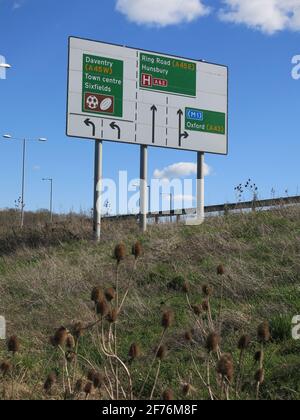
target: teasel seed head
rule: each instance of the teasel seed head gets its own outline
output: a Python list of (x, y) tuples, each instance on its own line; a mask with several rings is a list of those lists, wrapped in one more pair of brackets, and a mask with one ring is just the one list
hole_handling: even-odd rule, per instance
[(217, 274), (221, 276), (225, 274), (225, 269), (223, 265), (221, 263), (217, 268)]
[(82, 323), (80, 322), (76, 322), (73, 327), (72, 329), (73, 331), (73, 335), (78, 342), (80, 336), (81, 338), (84, 332), (84, 327)]
[(203, 285), (202, 290), (205, 297), (210, 297), (212, 295), (213, 291), (213, 287), (209, 285)]
[(223, 380), (225, 379), (230, 383), (232, 382), (234, 375), (234, 368), (232, 356), (229, 354), (224, 354), (220, 359), (217, 365), (217, 372), (221, 377), (222, 375)]
[(136, 260), (142, 255), (142, 246), (140, 242), (136, 242), (132, 247), (132, 255), (134, 256)]
[(213, 332), (209, 334), (206, 341), (206, 349), (207, 349), (209, 353), (213, 353), (217, 352), (219, 346), (221, 341), (219, 334)]
[(101, 389), (101, 386), (102, 388), (104, 382), (104, 378), (102, 374), (98, 372), (95, 372), (93, 380), (93, 385), (95, 389)]
[(45, 392), (48, 393), (50, 392), (53, 386), (56, 382), (57, 378), (57, 374), (55, 372), (51, 372), (47, 377), (43, 387)]
[(96, 304), (100, 301), (104, 299), (104, 295), (103, 291), (100, 287), (96, 286), (98, 287), (94, 287), (91, 293), (91, 300)]
[(109, 323), (112, 324), (116, 322), (118, 317), (118, 310), (115, 308), (114, 308), (110, 310), (106, 318)]
[(187, 383), (183, 383), (185, 384), (182, 384), (182, 393), (184, 397), (185, 397), (189, 396), (190, 392), (191, 394), (192, 388), (191, 384)]
[(91, 394), (93, 389), (93, 385), (92, 382), (87, 382), (84, 388), (84, 392), (86, 395), (87, 396)]
[(204, 312), (208, 312), (209, 308), (209, 304), (208, 300), (204, 300), (202, 303), (202, 309)]
[(65, 354), (66, 359), (68, 363), (72, 363), (76, 358), (76, 353), (72, 351), (67, 351)]
[(75, 346), (75, 341), (73, 335), (69, 333), (67, 336), (66, 341), (66, 348), (70, 350), (72, 350)]
[(87, 374), (87, 379), (91, 382), (95, 381), (94, 380), (94, 378), (97, 373), (95, 370), (89, 370)]
[(192, 342), (193, 340), (193, 336), (191, 331), (186, 331), (184, 335), (185, 340), (188, 342)]
[(193, 305), (192, 307), (193, 311), (196, 316), (200, 316), (202, 313), (202, 306), (200, 305)]
[(67, 329), (66, 328), (62, 326), (56, 331), (54, 335), (50, 340), (52, 345), (55, 347), (61, 346), (61, 347), (65, 345), (67, 339), (68, 333)]
[(168, 310), (163, 313), (161, 324), (164, 329), (167, 329), (172, 326), (174, 319), (174, 312), (172, 310)]
[(255, 379), (256, 383), (262, 385), (264, 383), (265, 377), (265, 373), (264, 369), (259, 369), (255, 374)]
[(125, 259), (126, 255), (126, 248), (124, 244), (122, 243), (120, 244), (119, 244), (115, 247), (114, 256), (117, 261), (118, 264)]
[(246, 335), (243, 335), (240, 339), (238, 343), (238, 349), (242, 351), (247, 350), (251, 342), (251, 340), (250, 336)]
[(14, 335), (10, 337), (7, 342), (7, 347), (8, 351), (13, 353), (13, 354), (17, 353), (20, 349), (20, 345), (19, 340), (17, 336)]
[(166, 356), (167, 354), (167, 349), (165, 345), (162, 345), (158, 348), (156, 357), (162, 361)]
[(257, 334), (258, 338), (258, 341), (265, 344), (270, 341), (271, 337), (270, 328), (269, 323), (266, 321), (264, 322), (258, 326)]
[(162, 398), (164, 399), (162, 400), (169, 401), (174, 400), (174, 394), (172, 390), (170, 389), (166, 389), (163, 393)]
[(116, 294), (116, 292), (114, 288), (109, 288), (105, 290), (105, 297), (108, 302), (110, 302), (115, 298)]
[(129, 358), (132, 360), (134, 360), (141, 356), (141, 351), (139, 345), (136, 343), (132, 343), (129, 350)]
[(262, 359), (263, 361), (263, 356), (264, 356), (262, 351), (257, 351), (254, 356), (254, 361), (258, 363), (261, 363)]
[(3, 377), (7, 375), (10, 371), (12, 367), (9, 361), (4, 361), (0, 363), (0, 372), (2, 373)]
[(83, 385), (83, 381), (82, 379), (78, 379), (75, 384), (74, 391), (75, 389), (75, 393), (80, 393), (82, 391)]
[(106, 300), (100, 300), (96, 305), (96, 310), (97, 314), (103, 317), (104, 317), (109, 314), (109, 309), (110, 309), (108, 304)]
[(188, 281), (184, 281), (182, 288), (184, 293), (188, 294), (190, 291), (190, 283)]

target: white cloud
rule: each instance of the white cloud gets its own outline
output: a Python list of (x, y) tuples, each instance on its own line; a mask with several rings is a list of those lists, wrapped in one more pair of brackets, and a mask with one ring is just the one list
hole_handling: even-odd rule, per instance
[(13, 10), (17, 10), (18, 9), (22, 7), (20, 6), (22, 6), (20, 2), (14, 2), (12, 8)]
[[(187, 177), (198, 174), (197, 173), (197, 166), (195, 163), (187, 162), (180, 162), (166, 167), (161, 170), (160, 169), (156, 169), (153, 174), (154, 178), (170, 180), (183, 177)], [(211, 171), (211, 169), (206, 163), (204, 169), (205, 176), (206, 176), (210, 175)]]
[(220, 20), (241, 24), (245, 24), (252, 28), (260, 30), (265, 33), (271, 34), (288, 29), (295, 31), (300, 31), (300, 0), (223, 0), (224, 6), (219, 13)]
[(140, 24), (153, 25), (164, 27), (165, 26), (177, 24), (184, 22), (191, 22), (202, 16), (209, 14), (209, 8), (205, 6), (201, 0), (117, 0), (116, 9), (120, 12), (127, 16), (130, 21)]

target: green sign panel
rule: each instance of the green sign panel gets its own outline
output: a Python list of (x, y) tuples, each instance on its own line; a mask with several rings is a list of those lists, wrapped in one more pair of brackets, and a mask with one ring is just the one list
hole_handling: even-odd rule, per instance
[(196, 109), (192, 108), (186, 108), (185, 113), (185, 130), (204, 132), (216, 134), (220, 134), (225, 135), (226, 131), (225, 126), (226, 128), (226, 114), (222, 113), (205, 110)]
[(124, 65), (123, 61), (114, 59), (85, 54), (83, 56), (83, 75), (82, 98), (82, 111), (97, 114), (119, 117), (123, 117), (123, 88), (124, 82), (123, 77)]
[(197, 64), (196, 63), (184, 61), (176, 58), (170, 58), (158, 55), (140, 53), (140, 88), (150, 90), (180, 95), (196, 97)]

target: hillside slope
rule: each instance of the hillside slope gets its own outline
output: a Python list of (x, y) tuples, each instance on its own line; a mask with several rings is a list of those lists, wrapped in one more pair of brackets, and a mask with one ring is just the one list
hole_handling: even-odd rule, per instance
[[(102, 244), (97, 245), (82, 235), (69, 235), (66, 241), (56, 233), (62, 228), (58, 226), (51, 233), (38, 229), (34, 241), (27, 240), (24, 247), (19, 239), (10, 251), (9, 245), (3, 253), (0, 259), (0, 315), (7, 317), (8, 335), (18, 335), (21, 349), (13, 358), (15, 383), (13, 398), (50, 398), (42, 391), (46, 375), (54, 369), (59, 375), (51, 398), (63, 398), (60, 390), (65, 384), (66, 378), (62, 376), (63, 367), (59, 349), (54, 353), (48, 339), (60, 325), (71, 328), (72, 323), (79, 321), (86, 325), (95, 322), (94, 308), (90, 298), (93, 287), (99, 286), (103, 289), (116, 286), (116, 261), (112, 258), (116, 244), (124, 242), (128, 255), (119, 265), (118, 273), (120, 301), (129, 285), (129, 293), (118, 319), (118, 355), (130, 368), (135, 398), (149, 398), (155, 378), (156, 363), (142, 392), (140, 392), (162, 332), (161, 317), (164, 310), (174, 311), (174, 322), (166, 331), (163, 338), (167, 349), (166, 359), (162, 360), (153, 398), (160, 398), (166, 389), (172, 389), (175, 398), (185, 398), (184, 384), (189, 384), (188, 399), (205, 399), (210, 397), (209, 387), (205, 386), (207, 356), (205, 346), (205, 335), (201, 334), (199, 325), (206, 325), (206, 331), (213, 329), (222, 336), (222, 351), (233, 354), (236, 375), (239, 375), (239, 354), (237, 343), (242, 334), (249, 334), (252, 340), (244, 358), (243, 383), (237, 393), (230, 387), (230, 398), (253, 399), (256, 395), (256, 382), (254, 378), (258, 368), (252, 356), (262, 347), (256, 342), (257, 326), (264, 321), (270, 321), (272, 340), (265, 345), (265, 380), (259, 390), (260, 399), (300, 399), (300, 342), (291, 339), (292, 318), (300, 312), (300, 208), (292, 208), (267, 212), (235, 215), (222, 218), (211, 218), (202, 226), (165, 225), (151, 226), (147, 234), (141, 234), (134, 222), (105, 224)], [(76, 377), (81, 377), (91, 365), (103, 371), (107, 362), (99, 350), (99, 332), (88, 328), (78, 344), (80, 355), (87, 360), (87, 367), (78, 363)], [(187, 301), (185, 280), (189, 285), (188, 300), (192, 306), (202, 305), (206, 298), (203, 294), (203, 285), (212, 285), (213, 291), (210, 300), (213, 326), (205, 312), (197, 319)], [(218, 360), (217, 355), (211, 355), (211, 379), (216, 399), (222, 397), (215, 371)], [(131, 255), (131, 246), (138, 240), (144, 249), (134, 271), (134, 259)], [(128, 360), (128, 350), (133, 342), (138, 344), (142, 354), (133, 364)], [(10, 394), (6, 380), (0, 375), (0, 398)], [(0, 341), (0, 362), (11, 357), (5, 349), (5, 343)], [(123, 382), (123, 395), (127, 393), (126, 373), (120, 368), (119, 374)], [(39, 242), (38, 235), (53, 236), (57, 239)], [(225, 268), (225, 275), (217, 275), (217, 267), (221, 264)], [(99, 398), (95, 390), (90, 398)], [(10, 233), (6, 231), (5, 241), (9, 240)], [(109, 377), (104, 388), (109, 389)]]

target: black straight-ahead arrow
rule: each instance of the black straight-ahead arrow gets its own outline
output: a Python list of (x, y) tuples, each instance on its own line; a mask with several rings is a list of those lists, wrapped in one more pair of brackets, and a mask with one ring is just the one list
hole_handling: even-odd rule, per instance
[(152, 114), (152, 142), (154, 145), (155, 141), (155, 128), (156, 116), (157, 108), (154, 104), (151, 108)]
[(189, 135), (185, 130), (182, 134), (182, 120), (183, 112), (180, 108), (177, 113), (179, 117), (179, 147), (182, 147), (182, 138), (186, 139), (187, 137), (188, 139)]
[(113, 121), (110, 125), (110, 126), (113, 130), (117, 129), (118, 131), (118, 138), (120, 141), (121, 137), (121, 130), (119, 126), (114, 122)]
[(91, 126), (93, 131), (92, 130), (92, 134), (94, 138), (96, 134), (96, 128), (94, 123), (88, 118), (84, 121), (84, 122), (86, 126), (89, 126), (87, 127)]

